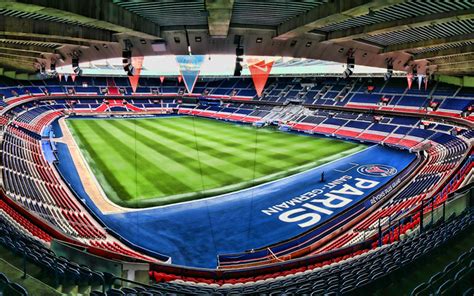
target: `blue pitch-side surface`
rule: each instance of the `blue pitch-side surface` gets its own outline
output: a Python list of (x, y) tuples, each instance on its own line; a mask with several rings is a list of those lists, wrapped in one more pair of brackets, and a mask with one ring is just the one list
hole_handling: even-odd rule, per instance
[[(376, 164), (390, 166), (400, 172), (416, 158), (414, 154), (381, 146), (374, 146), (353, 155), (299, 174), (244, 190), (213, 198), (119, 214), (104, 215), (92, 203), (84, 191), (66, 146), (58, 145), (60, 160), (59, 167), (63, 174), (74, 187), (76, 192), (103, 221), (107, 226), (131, 242), (153, 251), (170, 256), (174, 264), (212, 268), (217, 265), (217, 254), (239, 253), (243, 251), (268, 245), (296, 236), (325, 221), (366, 197), (389, 181), (393, 176), (384, 177), (358, 173), (358, 168), (364, 165)], [(333, 193), (333, 199), (335, 195), (352, 199), (343, 208), (330, 208), (321, 203), (313, 203), (332, 214), (321, 214), (318, 223), (305, 228), (297, 225), (309, 221), (310, 218), (295, 222), (285, 222), (279, 219), (281, 213), (295, 209), (298, 213), (288, 216), (293, 219), (297, 216), (308, 212), (298, 212), (302, 204), (284, 203), (309, 192), (320, 189), (321, 194), (308, 200), (316, 198), (325, 199), (322, 194), (343, 188), (344, 184), (348, 186), (344, 192)], [(328, 184), (338, 179), (343, 181), (331, 188)], [(325, 182), (320, 183), (320, 175), (325, 171)], [(374, 182), (364, 184), (359, 178)], [(358, 188), (355, 184), (363, 185), (367, 188)]]
[(59, 138), (63, 136), (61, 128), (58, 121), (60, 119), (55, 119), (51, 124), (51, 129), (54, 135), (54, 137)]

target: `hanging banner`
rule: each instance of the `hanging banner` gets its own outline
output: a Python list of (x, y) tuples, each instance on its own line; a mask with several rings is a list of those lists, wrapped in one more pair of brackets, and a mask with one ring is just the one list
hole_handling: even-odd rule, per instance
[(166, 76), (160, 76), (160, 80), (161, 84), (163, 84), (165, 77)]
[(135, 93), (137, 88), (143, 63), (144, 56), (138, 56), (136, 57), (132, 57), (132, 66), (133, 66), (135, 70), (135, 74), (132, 76), (128, 76), (129, 78), (130, 83), (132, 87), (132, 91)]
[(407, 79), (408, 87), (410, 90), (412, 86), (413, 77), (413, 74), (412, 73), (408, 73), (407, 75)]
[(249, 63), (249, 61), (247, 61), (248, 67), (251, 74), (252, 79), (258, 96), (261, 97), (263, 91), (273, 65), (274, 60), (267, 63), (266, 64), (264, 60), (261, 60), (255, 63)]
[(424, 82), (425, 82), (424, 84), (425, 88), (425, 92), (427, 90), (428, 84), (428, 80), (429, 76), (425, 76)]
[[(183, 55), (179, 56), (176, 56), (176, 60), (179, 66), (180, 73), (186, 87), (188, 93), (192, 93), (192, 91), (199, 75), (201, 66), (204, 60), (205, 56), (203, 55)], [(180, 83), (179, 77), (178, 80)]]
[(68, 74), (64, 74), (64, 81), (67, 82), (69, 75)]
[(425, 76), (423, 74), (419, 74), (417, 75), (418, 83), (418, 87), (419, 91), (421, 89), (421, 85), (423, 80), (423, 76)]
[(77, 75), (75, 74), (74, 74), (71, 74), (71, 78), (74, 83)]
[(62, 81), (62, 74), (58, 73), (58, 77), (59, 81)]
[(182, 79), (182, 77), (180, 74), (177, 79), (178, 79), (178, 83), (181, 83)]

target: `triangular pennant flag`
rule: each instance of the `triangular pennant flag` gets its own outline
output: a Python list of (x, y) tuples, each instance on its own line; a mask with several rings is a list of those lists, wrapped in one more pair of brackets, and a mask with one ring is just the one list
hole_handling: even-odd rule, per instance
[(160, 80), (161, 84), (163, 84), (165, 77), (166, 76), (160, 76)]
[(64, 78), (65, 82), (67, 82), (69, 75), (68, 74), (64, 74)]
[[(192, 93), (195, 84), (199, 75), (201, 66), (204, 60), (204, 55), (183, 55), (181, 56), (176, 56), (176, 60), (178, 64), (182, 79), (188, 92), (188, 93)], [(179, 77), (178, 80), (180, 83)]]
[(195, 83), (200, 72), (199, 70), (190, 70), (183, 72), (182, 77), (186, 88), (189, 94), (191, 94), (193, 90)]
[(412, 73), (408, 73), (407, 75), (407, 79), (408, 87), (410, 90), (412, 86), (413, 77), (413, 74)]
[(74, 74), (71, 74), (71, 78), (74, 83), (77, 75), (75, 74)]
[(177, 79), (178, 79), (178, 83), (181, 83), (182, 79), (182, 77), (180, 74)]
[(128, 76), (129, 78), (130, 83), (132, 87), (132, 91), (135, 93), (138, 86), (140, 75), (142, 68), (144, 57), (142, 56), (138, 56), (136, 57), (132, 57), (132, 66), (134, 67), (135, 71), (134, 75), (132, 76)]
[(425, 92), (427, 90), (428, 84), (428, 78), (430, 77), (426, 76), (425, 77), (424, 83), (425, 81), (424, 86), (425, 84)]
[(263, 91), (273, 65), (273, 61), (271, 61), (267, 63), (263, 60), (260, 61), (256, 63), (250, 64), (249, 63), (248, 67), (251, 74), (254, 85), (258, 96), (261, 97)]
[(58, 77), (59, 81), (62, 81), (62, 74), (58, 73)]
[(418, 88), (420, 91), (421, 87), (422, 81), (423, 80), (423, 76), (422, 74), (418, 74), (417, 76), (418, 82)]

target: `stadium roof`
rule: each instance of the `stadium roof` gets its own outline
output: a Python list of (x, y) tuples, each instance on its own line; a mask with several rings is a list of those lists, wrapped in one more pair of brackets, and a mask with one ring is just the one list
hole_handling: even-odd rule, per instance
[(42, 67), (48, 70), (53, 62), (58, 66), (71, 64), (73, 55), (79, 57), (81, 62), (121, 57), (123, 48), (131, 47), (134, 55), (187, 55), (190, 48), (193, 54), (234, 54), (237, 46), (243, 47), (246, 55), (263, 56), (284, 56), (322, 60), (345, 63), (348, 55), (353, 55), (357, 65), (385, 68), (388, 63), (392, 63), (395, 70), (411, 71), (414, 66), (419, 73), (470, 74), (474, 68), (474, 2), (470, 0), (434, 1), (372, 0), (293, 1), (281, 0), (193, 0), (189, 1), (171, 0), (156, 1), (148, 0), (8, 0), (0, 2), (0, 74), (24, 78), (19, 73), (33, 73)]

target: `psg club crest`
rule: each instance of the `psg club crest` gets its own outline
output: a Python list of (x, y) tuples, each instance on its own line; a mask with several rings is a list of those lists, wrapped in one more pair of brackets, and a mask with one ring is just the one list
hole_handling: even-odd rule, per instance
[(366, 176), (379, 177), (387, 177), (395, 175), (397, 173), (397, 169), (391, 166), (385, 165), (375, 164), (371, 164), (369, 165), (363, 165), (359, 167), (358, 167), (357, 171), (361, 174)]

